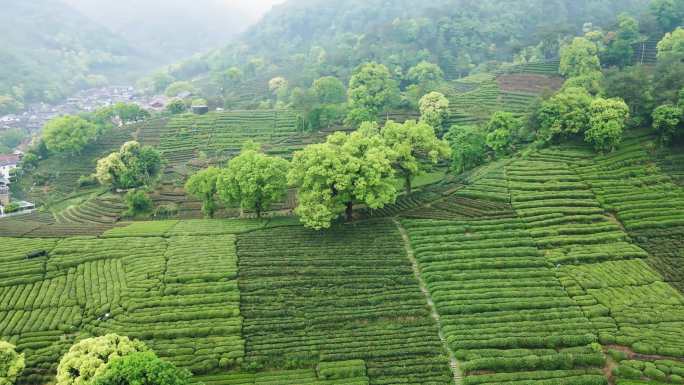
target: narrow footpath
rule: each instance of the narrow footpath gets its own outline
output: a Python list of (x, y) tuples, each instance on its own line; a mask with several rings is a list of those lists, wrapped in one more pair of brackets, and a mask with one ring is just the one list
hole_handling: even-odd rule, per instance
[(398, 219), (394, 218), (392, 219), (399, 230), (403, 241), (407, 256), (411, 262), (414, 274), (419, 284), (420, 289), (425, 297), (428, 305), (430, 309), (431, 315), (436, 322), (438, 329), (438, 335), (444, 347), (448, 354), (449, 364), (453, 374), (454, 382), (457, 385), (462, 385), (463, 381), (463, 375), (458, 362), (445, 337), (443, 333), (440, 318), (430, 294), (424, 281), (421, 276), (419, 266), (412, 248), (408, 234), (403, 226)]

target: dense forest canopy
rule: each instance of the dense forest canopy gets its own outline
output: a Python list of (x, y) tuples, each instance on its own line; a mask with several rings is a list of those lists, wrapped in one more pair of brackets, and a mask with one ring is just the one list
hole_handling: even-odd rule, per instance
[(624, 11), (637, 15), (647, 10), (648, 0), (553, 1), (513, 1), (510, 6), (502, 7), (499, 1), (440, 0), (418, 3), (402, 0), (383, 0), (332, 2), (324, 0), (294, 0), (277, 7), (243, 35), (242, 44), (230, 46), (210, 58), (245, 64), (256, 56), (279, 66), (288, 66), (298, 62), (310, 65), (314, 62), (325, 64), (326, 72), (345, 74), (361, 62), (375, 60), (396, 69), (405, 70), (425, 59), (437, 63), (449, 74), (466, 73), (476, 65), (492, 60), (509, 61), (518, 53), (521, 60), (543, 60), (557, 57), (560, 37), (581, 32), (585, 23), (607, 26), (615, 21), (615, 15)]

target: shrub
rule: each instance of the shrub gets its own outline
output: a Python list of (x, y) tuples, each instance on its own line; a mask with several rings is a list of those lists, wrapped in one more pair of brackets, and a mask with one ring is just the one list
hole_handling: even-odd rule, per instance
[(125, 215), (130, 216), (134, 216), (147, 213), (151, 211), (152, 207), (152, 202), (148, 195), (145, 191), (141, 190), (134, 190), (127, 193), (124, 198), (127, 208)]

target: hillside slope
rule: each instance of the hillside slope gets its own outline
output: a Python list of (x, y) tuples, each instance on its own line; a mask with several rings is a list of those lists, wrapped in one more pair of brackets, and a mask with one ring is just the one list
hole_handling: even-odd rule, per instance
[(0, 95), (11, 96), (23, 102), (50, 101), (59, 100), (77, 88), (86, 86), (96, 80), (87, 78), (91, 75), (105, 75), (114, 77), (123, 73), (122, 69), (136, 65), (142, 55), (127, 42), (68, 6), (59, 0), (38, 0), (34, 1), (15, 1), (3, 2), (2, 22), (0, 24), (0, 33), (3, 37), (0, 47), (0, 62), (4, 63), (0, 69)]
[[(627, 384), (636, 369), (640, 377), (675, 383), (684, 355), (684, 300), (681, 271), (681, 230), (684, 226), (684, 190), (651, 161), (652, 138), (636, 134), (614, 153), (598, 156), (585, 147), (562, 146), (532, 151), (478, 168), (463, 182), (435, 189), (408, 208), (400, 202), (384, 211), (387, 217), (334, 227), (323, 233), (305, 229), (293, 219), (249, 220), (175, 220), (121, 224), (114, 229), (101, 228), (98, 238), (71, 237), (48, 224), (27, 230), (21, 238), (4, 237), (0, 249), (0, 336), (17, 344), (30, 363), (21, 384), (43, 385), (53, 373), (58, 358), (74, 340), (111, 331), (143, 339), (163, 357), (191, 370), (206, 384), (325, 384), (454, 383), (470, 385)], [(325, 382), (320, 368), (349, 373), (333, 382)], [(25, 253), (46, 249), (48, 256), (26, 262)], [(455, 366), (449, 366), (449, 355), (456, 358)], [(647, 369), (656, 365), (663, 374)], [(618, 355), (630, 361), (614, 362)]]

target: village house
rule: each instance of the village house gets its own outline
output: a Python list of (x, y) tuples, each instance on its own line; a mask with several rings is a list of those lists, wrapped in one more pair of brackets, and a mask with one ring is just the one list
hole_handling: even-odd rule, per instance
[(11, 155), (0, 155), (0, 176), (4, 177), (5, 179), (9, 180), (10, 176), (10, 171), (16, 168), (19, 163), (21, 158), (21, 154), (15, 153)]

